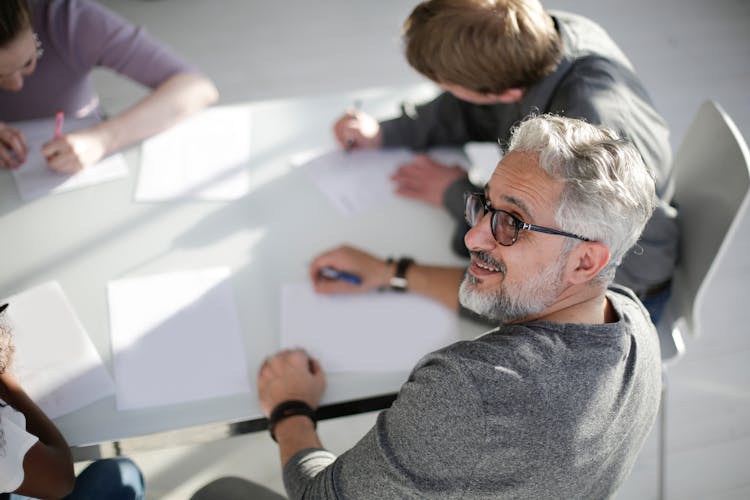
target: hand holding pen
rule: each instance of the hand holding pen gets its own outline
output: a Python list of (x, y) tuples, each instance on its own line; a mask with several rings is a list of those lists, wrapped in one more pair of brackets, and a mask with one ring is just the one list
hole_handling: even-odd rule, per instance
[[(13, 169), (17, 168), (25, 162), (28, 151), (28, 146), (22, 132), (4, 123), (0, 122), (0, 167)], [(58, 139), (62, 136), (62, 132), (64, 120), (64, 113), (61, 111), (57, 111), (55, 118), (54, 130), (52, 136), (53, 141)]]
[[(351, 116), (355, 119), (357, 118), (357, 114), (361, 111), (361, 106), (362, 104), (361, 99), (355, 99), (352, 107), (347, 111), (347, 115)], [(355, 147), (356, 143), (356, 139), (354, 134), (349, 134), (344, 141), (344, 147), (345, 151), (349, 152)]]
[(17, 168), (25, 162), (28, 151), (28, 146), (24, 137), (21, 131), (10, 126), (6, 123), (0, 122), (0, 168), (7, 169), (13, 169)]
[(389, 269), (385, 262), (363, 251), (347, 246), (340, 246), (323, 253), (314, 258), (309, 269), (310, 277), (316, 292), (326, 294), (349, 293), (366, 293), (377, 289), (385, 285), (389, 278)]
[(320, 269), (319, 273), (320, 277), (330, 280), (338, 280), (346, 282), (355, 285), (362, 285), (362, 280), (358, 275), (345, 271), (341, 271), (336, 269), (332, 267), (327, 266)]
[(107, 136), (101, 123), (90, 127), (64, 134), (64, 113), (60, 110), (55, 117), (55, 125), (51, 140), (42, 146), (42, 152), (50, 168), (60, 173), (67, 174), (73, 174), (89, 166), (93, 165), (105, 156), (107, 152), (105, 145), (107, 141)]
[(55, 118), (55, 128), (54, 132), (53, 139), (58, 139), (62, 136), (64, 121), (64, 111), (57, 111)]
[(375, 149), (382, 146), (382, 135), (378, 121), (366, 113), (361, 111), (361, 100), (355, 100), (354, 105), (348, 109), (346, 113), (334, 124), (333, 132), (340, 145), (347, 151), (355, 149)]

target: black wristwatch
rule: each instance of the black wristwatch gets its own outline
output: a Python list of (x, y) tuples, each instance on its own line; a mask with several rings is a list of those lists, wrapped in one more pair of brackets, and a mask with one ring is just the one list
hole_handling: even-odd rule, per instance
[(314, 428), (317, 428), (317, 416), (315, 411), (306, 402), (299, 400), (287, 400), (277, 405), (272, 411), (268, 419), (268, 429), (273, 440), (277, 441), (275, 434), (275, 428), (278, 423), (287, 418), (298, 415), (303, 415), (307, 417), (312, 421)]
[(406, 277), (406, 273), (409, 267), (414, 263), (414, 259), (407, 257), (401, 257), (397, 262), (395, 274), (390, 280), (389, 284), (391, 289), (400, 292), (406, 292), (408, 283)]

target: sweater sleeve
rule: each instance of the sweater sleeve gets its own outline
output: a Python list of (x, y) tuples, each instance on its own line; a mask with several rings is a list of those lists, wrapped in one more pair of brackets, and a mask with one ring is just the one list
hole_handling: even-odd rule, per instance
[[(506, 143), (513, 125), (517, 120), (518, 104), (506, 104), (480, 105), (463, 101), (446, 92), (442, 94), (432, 101), (418, 106), (402, 105), (402, 113), (400, 117), (380, 122), (384, 147), (392, 147), (403, 146), (422, 151), (434, 146), (460, 146), (470, 142)], [(468, 178), (464, 177), (449, 187), (444, 194), (443, 203), (458, 224), (454, 246), (457, 246), (459, 254), (465, 254), (462, 241), (466, 228), (463, 222), (463, 192), (482, 188), (472, 185)]]
[(322, 499), (337, 498), (333, 487), (331, 471), (337, 456), (324, 449), (310, 448), (298, 452), (289, 459), (283, 470), (283, 482), (290, 499), (301, 498), (318, 498)]
[(82, 71), (87, 71), (95, 67), (107, 67), (147, 87), (154, 88), (175, 74), (186, 72), (195, 72), (194, 68), (167, 47), (149, 35), (144, 28), (133, 24), (98, 3), (87, 0), (69, 0), (50, 4), (50, 11), (48, 18), (51, 24), (49, 32), (56, 46), (70, 57), (70, 63)]
[(478, 458), (476, 452), (485, 437), (485, 422), (483, 406), (472, 378), (454, 358), (437, 353), (428, 355), (417, 365), (391, 408), (380, 414), (374, 427), (352, 448), (337, 458), (322, 449), (303, 450), (291, 458), (284, 468), (285, 486), (290, 499), (307, 498), (323, 499), (346, 498), (428, 498), (436, 492), (452, 492), (458, 496), (466, 488)]
[(469, 131), (466, 118), (466, 109), (462, 102), (446, 92), (440, 95), (432, 101), (421, 105), (403, 104), (401, 116), (380, 123), (383, 134), (383, 146), (388, 147), (404, 146), (419, 150), (423, 150), (435, 145), (460, 145), (470, 141)]
[(579, 118), (593, 124), (605, 124), (632, 141), (640, 153), (646, 165), (654, 173), (657, 186), (657, 194), (661, 196), (666, 191), (672, 158), (667, 124), (655, 109), (648, 94), (638, 78), (631, 69), (615, 61), (602, 57), (590, 56), (577, 61), (564, 80), (556, 90), (548, 111), (574, 118)]
[[(579, 60), (556, 91), (549, 111), (583, 119), (594, 124), (606, 124), (634, 142), (645, 163), (654, 173), (657, 186), (657, 193), (660, 197), (669, 191), (668, 184), (671, 155), (666, 124), (652, 106), (649, 97), (632, 70), (616, 62), (600, 57), (589, 57)], [(671, 278), (677, 258), (678, 229), (675, 211), (665, 200), (661, 200), (640, 237), (637, 245), (627, 252), (617, 270), (615, 281), (631, 288), (643, 298), (650, 289), (661, 285)]]

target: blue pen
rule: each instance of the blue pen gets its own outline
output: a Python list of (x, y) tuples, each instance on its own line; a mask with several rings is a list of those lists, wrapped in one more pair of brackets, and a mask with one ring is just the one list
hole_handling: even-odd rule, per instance
[(324, 267), (320, 269), (320, 275), (324, 278), (334, 280), (339, 280), (347, 282), (356, 285), (361, 285), (362, 281), (360, 277), (352, 273), (337, 270), (331, 267)]

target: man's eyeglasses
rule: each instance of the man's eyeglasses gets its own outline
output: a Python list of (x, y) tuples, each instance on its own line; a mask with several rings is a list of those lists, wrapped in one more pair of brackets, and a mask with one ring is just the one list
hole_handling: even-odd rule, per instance
[(496, 210), (491, 207), (484, 194), (476, 193), (465, 193), (465, 219), (471, 228), (479, 224), (486, 214), (491, 212), (490, 226), (494, 238), (500, 245), (511, 246), (517, 241), (519, 232), (523, 230), (528, 230), (574, 238), (585, 241), (592, 241), (591, 239), (567, 232), (526, 223), (509, 212), (502, 210)]

